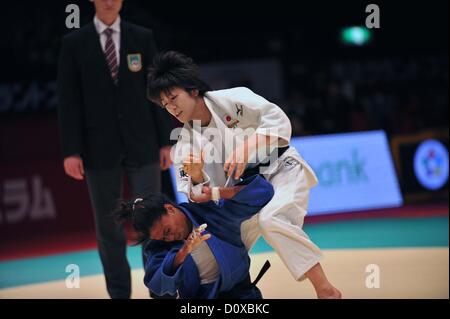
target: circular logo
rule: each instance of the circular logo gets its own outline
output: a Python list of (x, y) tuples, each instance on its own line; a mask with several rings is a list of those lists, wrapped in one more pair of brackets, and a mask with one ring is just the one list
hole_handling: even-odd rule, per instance
[(442, 143), (436, 140), (426, 140), (419, 145), (414, 157), (414, 168), (416, 176), (420, 183), (426, 188), (432, 190), (436, 190), (442, 187), (447, 182), (449, 171), (448, 150)]

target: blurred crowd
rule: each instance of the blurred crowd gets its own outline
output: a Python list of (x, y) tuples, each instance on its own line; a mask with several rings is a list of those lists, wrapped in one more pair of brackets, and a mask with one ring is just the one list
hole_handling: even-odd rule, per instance
[[(278, 50), (267, 53), (272, 58), (278, 59), (283, 67), (284, 73), (284, 100), (276, 101), (288, 114), (292, 122), (294, 135), (306, 135), (379, 129), (385, 129), (389, 135), (414, 132), (431, 128), (448, 128), (448, 89), (449, 85), (448, 70), (448, 55), (437, 52), (430, 52), (422, 54), (413, 52), (394, 55), (374, 56), (370, 58), (364, 55), (352, 58), (333, 57), (333, 51), (318, 58), (307, 56), (287, 59), (282, 45)], [(4, 41), (0, 42), (0, 50), (9, 55), (10, 59), (2, 59), (1, 66), (0, 85), (32, 81), (54, 81), (56, 76), (56, 67), (62, 34), (69, 32), (64, 27), (65, 13), (62, 6), (48, 6), (38, 14), (33, 10), (21, 10), (21, 4), (11, 3), (11, 12), (20, 12), (20, 15), (5, 16), (0, 23)], [(147, 27), (155, 27), (162, 48), (184, 49), (200, 63), (210, 61), (201, 61), (205, 47), (198, 47), (190, 43), (193, 39), (184, 35), (198, 36), (194, 31), (188, 32), (175, 24), (171, 25), (154, 11), (141, 9), (142, 4), (130, 2), (126, 7), (124, 14), (134, 16), (133, 21)], [(81, 25), (92, 20), (91, 4), (87, 1), (82, 3)], [(227, 52), (235, 59), (237, 53), (234, 47), (224, 46), (222, 52), (226, 59)], [(261, 58), (261, 49), (255, 47), (252, 51), (248, 48), (242, 48), (251, 60), (251, 51)], [(211, 37), (199, 38), (196, 43), (203, 41), (212, 41)], [(225, 39), (229, 39), (228, 35), (222, 35)], [(220, 34), (215, 41), (220, 42)], [(176, 33), (183, 35), (175, 38)], [(186, 48), (181, 47), (186, 41)], [(11, 28), (12, 23), (18, 27)]]
[(432, 128), (448, 128), (448, 56), (428, 56), (424, 57), (369, 59), (341, 61), (301, 63), (288, 66), (290, 75), (288, 82), (288, 98), (283, 104), (292, 122), (294, 135), (304, 135), (379, 129), (384, 129), (389, 134), (411, 133)]

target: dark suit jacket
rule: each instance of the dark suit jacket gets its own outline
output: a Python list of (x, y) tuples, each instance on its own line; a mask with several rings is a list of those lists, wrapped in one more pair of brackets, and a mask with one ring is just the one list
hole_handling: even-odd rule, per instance
[[(146, 71), (156, 51), (151, 31), (121, 20), (121, 34), (120, 61), (117, 87), (113, 82), (100, 42), (100, 38), (92, 22), (78, 30), (70, 33), (63, 38), (58, 71), (58, 110), (63, 157), (78, 154), (82, 157), (85, 168), (90, 169), (112, 168), (125, 155), (128, 160), (139, 165), (143, 165), (159, 161), (159, 148), (169, 144), (169, 124), (168, 115), (159, 107), (149, 102), (146, 96)], [(127, 60), (130, 54), (141, 54), (142, 68), (136, 72), (131, 71)]]

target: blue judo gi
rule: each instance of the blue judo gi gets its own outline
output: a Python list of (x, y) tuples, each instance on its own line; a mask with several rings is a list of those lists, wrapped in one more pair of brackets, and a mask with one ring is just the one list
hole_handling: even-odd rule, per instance
[(259, 290), (253, 285), (242, 285), (247, 279), (249, 283), (249, 275), (250, 259), (247, 251), (241, 240), (240, 226), (242, 222), (256, 213), (272, 199), (274, 192), (272, 185), (259, 175), (255, 175), (248, 178), (237, 185), (247, 185), (231, 199), (226, 200), (222, 199), (217, 204), (212, 201), (201, 203), (183, 203), (177, 206), (189, 219), (195, 228), (206, 222), (208, 226), (204, 234), (209, 232), (212, 236), (206, 242), (210, 248), (220, 268), (220, 278), (213, 283), (201, 286), (197, 267), (191, 255), (187, 256), (185, 260), (176, 271), (172, 271), (173, 262), (176, 254), (183, 245), (182, 241), (169, 242), (151, 241), (145, 246), (144, 251), (146, 258), (144, 283), (150, 290), (159, 295), (169, 294), (173, 295), (177, 292), (182, 299), (216, 298), (233, 290), (233, 298), (249, 299), (262, 298)]

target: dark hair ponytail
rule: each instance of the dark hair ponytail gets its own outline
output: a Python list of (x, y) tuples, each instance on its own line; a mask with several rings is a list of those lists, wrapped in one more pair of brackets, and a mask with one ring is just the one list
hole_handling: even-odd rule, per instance
[(129, 201), (121, 199), (118, 202), (117, 208), (114, 210), (113, 214), (114, 220), (118, 223), (128, 220), (131, 220), (133, 215), (133, 208), (134, 200), (129, 200)]
[(133, 227), (139, 235), (136, 245), (143, 243), (149, 240), (149, 234), (150, 230), (153, 226), (161, 217), (167, 213), (166, 209), (163, 205), (168, 204), (174, 205), (164, 194), (158, 193), (154, 193), (142, 198), (135, 198), (132, 200), (119, 200), (117, 207), (113, 212), (113, 217), (116, 223), (122, 223), (126, 221), (131, 221)]

